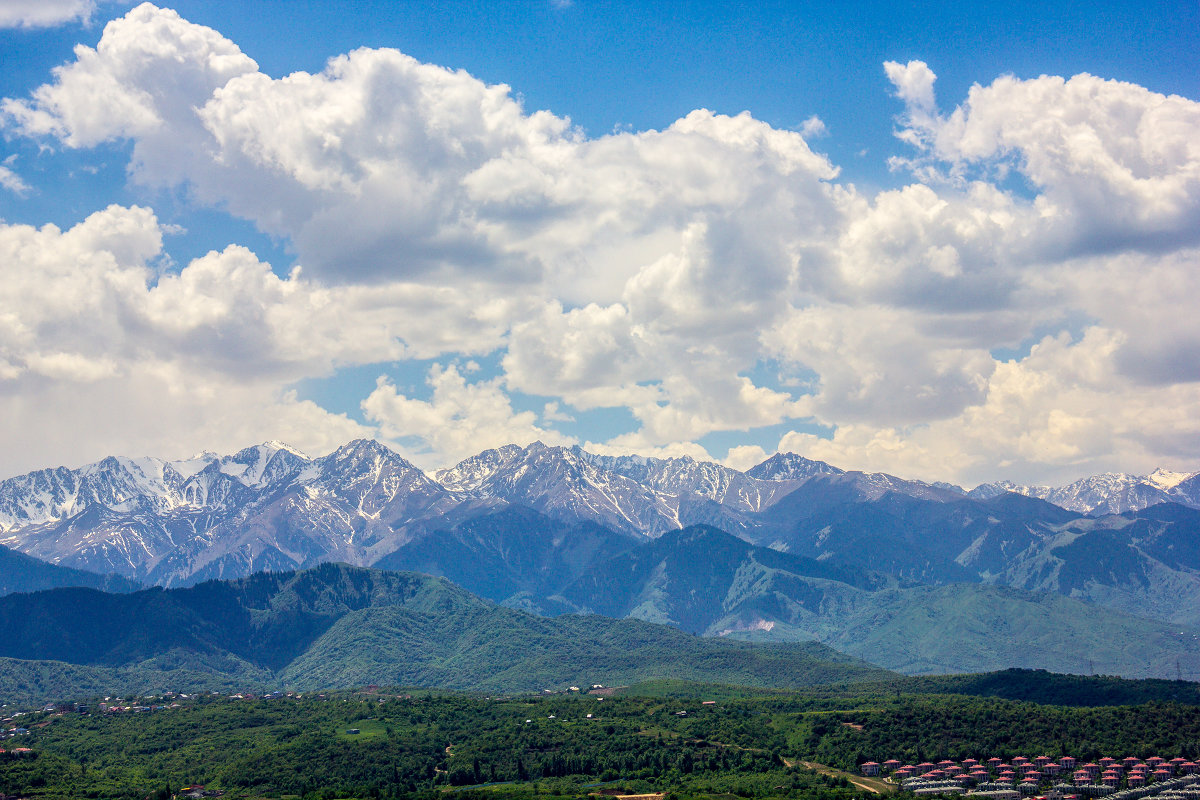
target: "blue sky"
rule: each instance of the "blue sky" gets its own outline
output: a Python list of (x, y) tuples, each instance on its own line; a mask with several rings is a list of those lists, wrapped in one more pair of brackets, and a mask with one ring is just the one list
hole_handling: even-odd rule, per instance
[(850, 467), (970, 483), (994, 479), (1059, 482), (1100, 470), (1200, 469), (1200, 331), (1186, 310), (1197, 297), (1200, 214), (1200, 7), (1196, 3), (970, 4), (476, 2), (426, 3), (183, 2), (171, 4), (0, 1), (4, 149), (0, 179), (0, 244), (11, 294), (0, 323), (1, 472), (84, 462), (112, 452), (173, 457), (278, 437), (317, 454), (360, 434), (383, 439), (424, 467), (444, 466), (483, 447), (538, 438), (603, 451), (711, 457), (743, 468), (782, 448)]

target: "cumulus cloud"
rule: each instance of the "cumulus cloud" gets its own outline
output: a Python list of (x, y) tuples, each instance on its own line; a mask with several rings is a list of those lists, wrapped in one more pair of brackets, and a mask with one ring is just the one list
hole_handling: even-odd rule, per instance
[(1, 0), (0, 5), (0, 28), (31, 28), (48, 27), (78, 20), (89, 21), (96, 8), (96, 2), (92, 0)]
[(967, 487), (1006, 474), (1019, 475), (1032, 481), (1056, 483), (1119, 467), (1132, 472), (1148, 472), (1163, 463), (1183, 467), (1191, 463), (1200, 442), (1200, 385), (1194, 382), (1147, 388), (1117, 374), (1114, 356), (1123, 345), (1124, 335), (1094, 326), (1076, 341), (1065, 333), (1046, 338), (1034, 346), (1027, 358), (998, 363), (987, 381), (982, 399), (953, 416), (922, 425), (892, 426), (868, 422), (840, 425), (831, 440), (794, 432), (783, 436), (780, 447), (849, 468), (885, 471), (940, 481), (953, 474)]
[(330, 374), (340, 365), (399, 359), (430, 344), (407, 345), (404, 335), (425, 324), (403, 314), (418, 309), (461, 315), (463, 332), (454, 346), (469, 346), (471, 312), (439, 299), (423, 287), (394, 286), (383, 292), (357, 287), (323, 288), (295, 274), (281, 279), (247, 249), (235, 245), (193, 261), (177, 273), (161, 274), (154, 261), (161, 255), (162, 229), (149, 208), (110, 206), (67, 229), (0, 224), (0, 284), (5, 286), (6, 304), (0, 312), (0, 405), (4, 406), (5, 468), (12, 470), (138, 450), (171, 455), (277, 437), (317, 453), (347, 436), (370, 434), (370, 429), (296, 398), (286, 387), (300, 378)]
[(460, 461), (483, 450), (513, 443), (524, 446), (538, 440), (553, 445), (567, 445), (577, 443), (574, 439), (537, 425), (537, 414), (531, 411), (515, 412), (499, 378), (469, 383), (456, 365), (435, 365), (429, 371), (428, 382), (433, 396), (427, 401), (407, 397), (385, 377), (380, 378), (375, 389), (363, 402), (363, 408), (368, 418), (379, 425), (381, 435), (397, 443), (399, 451), (421, 466), (433, 468)]
[(825, 306), (797, 310), (763, 337), (776, 354), (792, 362), (804, 365), (820, 375), (818, 393), (805, 399), (805, 411), (827, 424), (842, 424), (870, 420), (878, 423), (907, 424), (953, 416), (982, 400), (995, 363), (988, 351), (973, 340), (973, 330), (953, 331), (954, 326), (970, 327), (968, 320), (941, 320), (935, 317), (878, 306), (851, 307)]
[[(131, 143), (130, 179), (148, 187), (186, 190), (195, 201), (227, 210), (286, 242), (302, 267), (284, 276), (236, 244), (163, 273), (161, 228), (150, 209), (110, 207), (69, 228), (0, 227), (0, 275), (15, 300), (0, 311), (0, 397), (39, 397), (58, 410), (79, 386), (115, 405), (122, 390), (171, 391), (178, 415), (165, 415), (160, 440), (197, 441), (204, 407), (232, 430), (275, 421), (312, 432), (294, 443), (315, 451), (336, 435), (364, 429), (402, 444), (426, 465), (439, 466), (505, 441), (573, 441), (550, 426), (572, 424), (565, 409), (628, 408), (637, 429), (589, 446), (605, 452), (701, 454), (700, 437), (802, 420), (833, 428), (832, 438), (789, 434), (779, 446), (848, 466), (964, 481), (1167, 463), (1192, 468), (1200, 439), (1181, 419), (1195, 419), (1200, 323), (1190, 307), (1200, 292), (1200, 103), (1093, 76), (1001, 78), (940, 109), (934, 71), (921, 61), (883, 65), (901, 107), (896, 133), (909, 149), (907, 185), (868, 193), (840, 180), (838, 168), (805, 141), (829, 133), (815, 114), (796, 130), (778, 130), (746, 113), (730, 117), (699, 108), (661, 129), (587, 137), (564, 116), (526, 109), (510, 89), (391, 50), (362, 49), (331, 59), (321, 72), (271, 77), (222, 34), (146, 3), (108, 24), (95, 48), (84, 46), (27, 98), (2, 101), (7, 132), (82, 150), (111, 140)], [(428, 399), (411, 398), (386, 378), (363, 400), (368, 429), (287, 393), (293, 383), (345, 367), (414, 358), (435, 360)], [(470, 356), (500, 351), (502, 373), (480, 377), (465, 366)], [(769, 358), (785, 372), (776, 384), (747, 377)], [(508, 391), (538, 396), (543, 412), (514, 410)], [(727, 462), (745, 466), (766, 452), (750, 445), (729, 451)], [(1019, 193), (1001, 179), (1015, 171), (1029, 184)]]
[(1112, 251), (1134, 247), (1153, 250), (1200, 242), (1200, 146), (1194, 133), (1200, 125), (1200, 103), (1180, 96), (1165, 96), (1134, 84), (1082, 74), (1067, 79), (1050, 75), (1028, 80), (1005, 75), (986, 87), (977, 85), (970, 90), (966, 101), (946, 116), (937, 113), (933, 98), (934, 75), (923, 62), (910, 62), (905, 68), (889, 62), (887, 72), (907, 106), (899, 136), (953, 167), (1011, 165), (1039, 189), (1032, 207), (1040, 224), (1037, 231), (1042, 246), (1059, 257), (1070, 251)]

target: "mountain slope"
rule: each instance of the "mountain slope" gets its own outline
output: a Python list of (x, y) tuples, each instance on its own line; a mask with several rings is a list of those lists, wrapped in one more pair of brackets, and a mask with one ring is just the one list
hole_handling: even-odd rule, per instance
[(1029, 593), (1009, 587), (962, 585), (892, 589), (864, 598), (819, 638), (831, 646), (908, 674), (975, 672), (994, 670), (999, 666), (1034, 668), (1066, 673), (1119, 675), (1133, 678), (1174, 677), (1179, 669), (1190, 675), (1200, 675), (1200, 629), (1180, 627), (1103, 609), (1054, 593)]
[(751, 541), (841, 566), (891, 576), (907, 586), (981, 582), (1040, 592), (1051, 591), (1131, 614), (1200, 628), (1200, 512), (1168, 502), (1120, 515), (1088, 517), (1041, 500), (1010, 493), (986, 498), (928, 499), (866, 486), (850, 474), (814, 477), (755, 518), (758, 525), (745, 536)]
[(496, 691), (531, 690), (597, 682), (615, 686), (663, 676), (685, 679), (784, 688), (866, 680), (886, 673), (816, 643), (760, 644), (695, 637), (667, 626), (593, 616), (538, 617), (510, 609), (494, 607), (464, 609), (449, 617), (416, 615), (396, 607), (378, 607), (346, 615), (280, 675), (282, 682), (304, 688), (377, 684), (433, 686)]
[(713, 625), (741, 615), (754, 625), (772, 617), (756, 615), (759, 606), (775, 602), (785, 596), (814, 616), (825, 612), (855, 585), (869, 585), (870, 579), (860, 573), (805, 558), (757, 547), (710, 526), (695, 526), (673, 532), (597, 566), (562, 591), (560, 598), (579, 610), (617, 617), (631, 617), (670, 624), (694, 633), (720, 633)]
[(327, 564), (297, 573), (261, 574), (235, 581), (213, 581), (185, 589), (151, 589), (120, 596), (86, 589), (62, 589), (0, 598), (0, 657), (11, 659), (4, 667), (27, 683), (52, 661), (109, 670), (80, 674), (92, 681), (152, 675), (193, 687), (243, 680), (252, 685), (284, 684), (312, 688), (378, 683), (533, 691), (548, 683), (561, 686), (588, 676), (603, 683), (663, 676), (787, 687), (882, 676), (882, 671), (813, 643), (758, 645), (699, 638), (667, 627), (626, 620), (571, 616), (551, 619), (493, 605), (444, 580), (414, 573), (396, 573)]
[(579, 609), (668, 623), (692, 632), (757, 640), (790, 641), (819, 640), (864, 659), (907, 674), (973, 672), (1016, 666), (1071, 672), (1097, 671), (1136, 677), (1173, 676), (1178, 668), (1200, 673), (1200, 628), (1181, 628), (1098, 607), (1059, 595), (977, 584), (930, 586), (882, 585), (877, 578), (828, 563), (757, 548), (716, 529), (697, 527), (669, 534), (601, 565), (562, 591), (561, 599)]
[(590, 522), (564, 523), (525, 507), (508, 506), (467, 518), (455, 525), (422, 533), (374, 564), (377, 569), (415, 571), (445, 577), (475, 594), (498, 603), (535, 610), (562, 610), (548, 599), (595, 564), (603, 562), (642, 543), (642, 537), (613, 531)]
[(32, 592), (47, 589), (67, 587), (85, 587), (114, 592), (130, 592), (142, 588), (138, 583), (113, 575), (104, 575), (57, 566), (0, 546), (0, 596), (18, 592)]

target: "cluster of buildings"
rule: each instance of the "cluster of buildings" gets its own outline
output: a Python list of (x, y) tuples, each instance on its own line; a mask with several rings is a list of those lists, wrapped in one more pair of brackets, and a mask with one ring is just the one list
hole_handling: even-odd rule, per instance
[[(20, 736), (25, 736), (29, 734), (29, 729), (16, 723), (16, 718), (24, 715), (19, 712), (0, 720), (0, 740), (5, 740)], [(11, 747), (5, 746), (0, 748), (0, 759), (30, 756), (34, 752), (30, 747)]]
[(1041, 756), (1031, 760), (1018, 756), (1007, 762), (999, 759), (928, 762), (914, 765), (892, 760), (881, 763), (869, 761), (860, 766), (864, 776), (885, 776), (916, 794), (966, 794), (1003, 800), (1034, 795), (1065, 797), (1111, 796), (1113, 800), (1139, 800), (1144, 797), (1156, 796), (1163, 800), (1200, 800), (1200, 764), (1181, 758), (1102, 758), (1096, 763), (1078, 764), (1076, 759), (1068, 756), (1057, 759)]
[(24, 736), (29, 734), (29, 728), (17, 723), (16, 718), (24, 714), (18, 713), (11, 716), (0, 720), (0, 740), (10, 739), (16, 736)]

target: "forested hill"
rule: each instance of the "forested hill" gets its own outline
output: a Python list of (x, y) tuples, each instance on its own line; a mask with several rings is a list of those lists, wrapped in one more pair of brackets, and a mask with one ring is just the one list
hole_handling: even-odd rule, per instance
[(153, 589), (118, 595), (85, 589), (62, 589), (0, 598), (0, 687), (12, 695), (25, 697), (207, 687), (348, 687), (376, 684), (510, 691), (527, 691), (594, 683), (617, 684), (662, 677), (765, 686), (794, 687), (883, 678), (891, 674), (816, 643), (760, 644), (696, 637), (666, 626), (637, 621), (571, 615), (550, 619), (494, 605), (438, 577), (327, 564), (295, 573), (264, 573), (233, 581), (211, 581), (186, 589)]
[(129, 592), (143, 587), (135, 581), (113, 574), (105, 575), (55, 565), (0, 545), (0, 596), (18, 592), (28, 592), (54, 588), (80, 586), (115, 592)]

